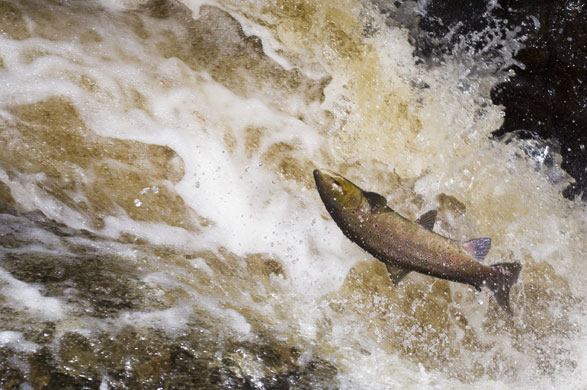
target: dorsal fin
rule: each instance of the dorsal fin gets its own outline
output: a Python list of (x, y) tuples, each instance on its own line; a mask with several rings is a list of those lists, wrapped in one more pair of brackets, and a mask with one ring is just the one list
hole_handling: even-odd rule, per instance
[(416, 222), (426, 229), (432, 231), (433, 227), (434, 226), (437, 214), (437, 210), (430, 210), (422, 215)]
[(476, 238), (478, 239), (473, 239), (463, 243), (463, 248), (474, 258), (479, 262), (483, 262), (484, 259), (490, 249), (491, 245), (491, 238)]
[(385, 209), (387, 205), (387, 201), (386, 198), (381, 195), (374, 192), (363, 192), (363, 194), (367, 199), (371, 208), (371, 211), (374, 212), (380, 210)]
[(411, 272), (412, 271), (407, 269), (395, 267), (385, 263), (388, 273), (394, 285), (397, 285), (405, 276)]

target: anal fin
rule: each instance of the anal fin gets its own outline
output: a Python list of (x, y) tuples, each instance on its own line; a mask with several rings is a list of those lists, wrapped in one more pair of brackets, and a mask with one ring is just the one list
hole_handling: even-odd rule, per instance
[(473, 239), (463, 243), (463, 248), (474, 258), (481, 263), (484, 259), (490, 249), (491, 245), (491, 238), (476, 238), (478, 239)]
[(385, 265), (389, 274), (390, 278), (394, 285), (397, 285), (405, 276), (411, 272), (412, 271), (404, 268), (400, 268), (392, 266), (386, 263)]

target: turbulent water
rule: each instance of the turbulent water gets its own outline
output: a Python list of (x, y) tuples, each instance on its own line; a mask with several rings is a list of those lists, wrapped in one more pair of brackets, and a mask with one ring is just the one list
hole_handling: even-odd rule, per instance
[[(489, 89), (511, 75), (492, 64), (446, 58), (431, 68), (413, 58), (407, 29), (385, 20), (371, 3), (348, 0), (200, 1), (0, 1), (0, 386), (9, 389), (179, 389), (202, 388), (264, 389), (527, 388), (585, 388), (587, 384), (587, 268), (587, 210), (583, 202), (563, 199), (561, 192), (570, 182), (550, 144), (534, 140), (498, 142), (488, 136), (502, 124), (503, 112), (489, 100)], [(342, 173), (363, 188), (383, 194), (394, 209), (412, 220), (429, 209), (439, 209), (435, 231), (458, 240), (490, 236), (494, 242), (486, 262), (518, 261), (524, 264), (520, 279), (511, 292), (513, 318), (503, 314), (488, 291), (413, 274), (396, 287), (389, 280), (384, 266), (346, 239), (328, 215), (314, 187), (312, 171), (316, 166)], [(520, 37), (507, 37), (500, 62), (510, 62)]]

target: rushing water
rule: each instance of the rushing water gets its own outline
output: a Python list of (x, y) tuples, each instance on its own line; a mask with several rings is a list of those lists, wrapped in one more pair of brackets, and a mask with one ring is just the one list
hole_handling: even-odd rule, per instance
[[(370, 3), (347, 0), (201, 1), (12, 1), (0, 1), (0, 386), (12, 389), (342, 388), (347, 389), (440, 388), (585, 388), (587, 384), (587, 269), (587, 212), (584, 202), (565, 200), (560, 193), (570, 181), (548, 143), (531, 140), (502, 143), (488, 138), (501, 125), (503, 112), (488, 99), (491, 87), (509, 76), (491, 64), (445, 59), (432, 68), (416, 62), (406, 29), (387, 22)], [(382, 265), (345, 238), (328, 215), (313, 185), (312, 170), (317, 166), (338, 171), (362, 187), (385, 195), (393, 209), (412, 219), (432, 208), (440, 210), (435, 231), (458, 240), (486, 236), (494, 240), (487, 262), (518, 261), (524, 265), (511, 296), (514, 317), (504, 316), (488, 291), (413, 274), (396, 287), (391, 284)], [(509, 36), (501, 61), (510, 62), (518, 41)]]

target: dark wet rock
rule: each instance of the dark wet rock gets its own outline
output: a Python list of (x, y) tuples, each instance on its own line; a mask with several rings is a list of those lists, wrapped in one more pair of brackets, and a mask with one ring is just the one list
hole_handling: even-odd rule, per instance
[(15, 357), (12, 352), (9, 348), (0, 348), (0, 388), (3, 389), (10, 390), (14, 389), (14, 390), (18, 389), (21, 384), (25, 381), (24, 373), (14, 365)]
[(29, 330), (28, 335), (26, 332), (25, 335), (33, 342), (39, 344), (47, 344), (52, 342), (55, 336), (56, 326), (54, 322), (45, 322), (38, 324), (38, 326)]
[[(48, 218), (38, 210), (21, 214), (14, 210), (14, 214), (0, 213), (0, 222), (2, 226), (0, 237), (0, 267), (20, 281), (38, 286), (42, 295), (59, 298), (66, 302), (69, 309), (77, 313), (102, 318), (106, 318), (122, 311), (147, 307), (157, 307), (157, 300), (150, 298), (150, 289), (140, 280), (141, 275), (133, 265), (114, 254), (100, 252), (100, 245), (113, 241), (83, 230), (73, 229)], [(2, 307), (3, 311), (11, 309)]]
[(72, 307), (83, 313), (99, 317), (106, 317), (119, 311), (133, 308), (140, 304), (140, 283), (132, 277), (131, 269), (115, 265), (116, 259), (103, 255), (99, 258), (92, 256), (76, 256), (52, 255), (45, 253), (7, 253), (1, 262), (3, 268), (8, 271), (17, 279), (27, 283), (35, 283), (43, 286), (42, 291), (47, 296), (59, 297), (65, 296)]
[[(411, 42), (415, 45), (414, 54), (425, 64), (431, 66), (440, 64), (448, 57), (457, 58), (472, 67), (471, 72), (502, 72), (512, 68), (516, 74), (493, 89), (491, 94), (492, 102), (506, 106), (503, 126), (492, 134), (498, 139), (509, 133), (521, 138), (538, 137), (560, 144), (559, 151), (563, 158), (562, 168), (577, 181), (563, 192), (569, 199), (581, 194), (587, 201), (587, 6), (585, 0), (530, 1), (526, 0), (473, 1), (469, 0), (432, 0), (419, 4), (411, 0), (394, 1), (372, 0), (382, 13), (386, 15), (390, 24), (405, 26), (409, 29)], [(518, 67), (503, 54), (512, 50)]]
[[(492, 92), (492, 97), (495, 103), (504, 105), (506, 114), (504, 124), (494, 135), (498, 136), (520, 129), (528, 130), (544, 139), (556, 139), (560, 145), (560, 152), (563, 157), (562, 168), (575, 178), (576, 184), (565, 190), (565, 196), (572, 197), (582, 193), (583, 200), (587, 200), (587, 6), (585, 0), (573, 1), (526, 2), (507, 0), (501, 0), (500, 4), (506, 9), (515, 9), (510, 18), (510, 23), (522, 26), (527, 37), (524, 48), (515, 57), (525, 65), (525, 69), (516, 69), (516, 75), (510, 81), (497, 86)], [(524, 25), (522, 20), (531, 14), (540, 25)]]
[(43, 347), (29, 357), (30, 373), (27, 382), (31, 384), (34, 389), (61, 389), (65, 390), (84, 389), (99, 389), (100, 385), (100, 380), (95, 377), (88, 377), (84, 375), (78, 375), (74, 372), (69, 372), (69, 368), (58, 363), (49, 347)]
[[(29, 355), (19, 364), (14, 364), (16, 354), (8, 348), (0, 349), (0, 383), (7, 389), (17, 388), (26, 382), (36, 389), (98, 389), (103, 382), (111, 389), (261, 389), (338, 389), (337, 369), (330, 363), (316, 356), (310, 358), (307, 363), (299, 364), (300, 352), (280, 342), (270, 339), (260, 343), (237, 343), (219, 340), (196, 326), (189, 332), (177, 337), (170, 337), (157, 330), (126, 327), (117, 332), (96, 332), (91, 336), (85, 336), (75, 332), (67, 332), (58, 341), (58, 348), (44, 347)], [(28, 370), (21, 369), (28, 364)], [(251, 365), (258, 367), (251, 371)]]
[(2, 205), (8, 205), (13, 206), (17, 205), (13, 198), (9, 187), (4, 182), (0, 181), (0, 213), (5, 206)]
[[(0, 389), (15, 389), (29, 386), (35, 389), (99, 389), (103, 383), (110, 389), (290, 389), (337, 388), (337, 367), (318, 356), (310, 355), (303, 360), (301, 351), (269, 335), (258, 335), (255, 341), (241, 341), (228, 335), (220, 337), (214, 323), (192, 321), (181, 334), (170, 335), (159, 329), (150, 328), (143, 324), (122, 325), (115, 319), (127, 312), (148, 312), (167, 308), (143, 280), (144, 274), (127, 259), (104, 249), (112, 245), (134, 246), (134, 242), (117, 241), (82, 230), (69, 228), (48, 218), (40, 211), (22, 213), (14, 210), (12, 214), (0, 213), (0, 223), (4, 230), (0, 237), (0, 268), (12, 277), (37, 289), (43, 296), (57, 298), (67, 310), (70, 319), (51, 321), (31, 315), (8, 297), (0, 296), (0, 330), (16, 332), (25, 343), (20, 349), (9, 343), (0, 349)], [(285, 272), (275, 260), (259, 255), (246, 258), (247, 266), (266, 277)], [(171, 256), (170, 248), (155, 248), (152, 252), (162, 256)]]

